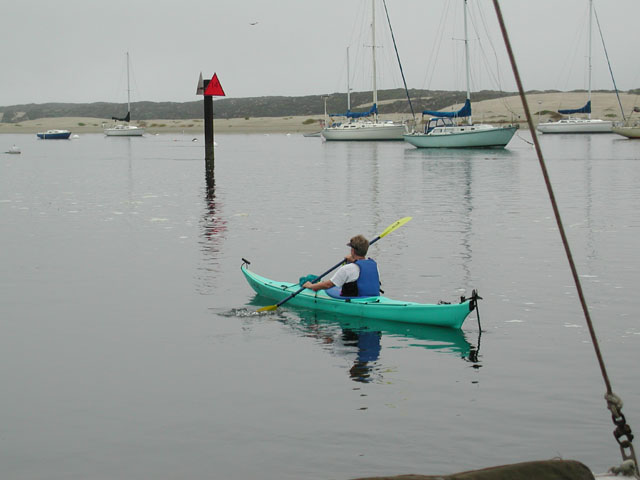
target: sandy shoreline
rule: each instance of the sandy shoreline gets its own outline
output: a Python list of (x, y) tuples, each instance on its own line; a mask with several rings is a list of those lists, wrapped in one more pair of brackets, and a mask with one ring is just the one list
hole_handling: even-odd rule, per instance
[[(225, 133), (302, 133), (319, 131), (320, 127), (317, 121), (311, 124), (302, 124), (309, 118), (320, 120), (321, 116), (315, 117), (258, 118), (251, 118), (247, 120), (243, 118), (214, 120), (214, 130), (216, 134)], [(112, 125), (112, 122), (96, 118), (74, 117), (63, 117), (59, 118), (47, 118), (25, 121), (15, 124), (0, 123), (0, 133), (18, 133), (33, 134), (51, 129), (59, 129), (70, 130), (73, 134), (102, 133), (105, 126)], [(204, 132), (204, 123), (202, 119), (175, 120), (158, 119), (141, 122), (132, 122), (132, 124), (144, 127), (147, 134), (180, 133), (198, 134)]]
[[(214, 119), (214, 130), (216, 134), (226, 133), (310, 133), (319, 131), (323, 115), (304, 116), (221, 119)], [(112, 121), (106, 119), (77, 117), (66, 117), (62, 118), (46, 118), (21, 122), (16, 124), (0, 123), (0, 133), (25, 133), (33, 134), (51, 129), (66, 129), (75, 134), (90, 133), (102, 133), (104, 126), (108, 126)], [(525, 118), (519, 96), (472, 103), (474, 122), (501, 123), (524, 122)], [(538, 117), (538, 112), (554, 112), (559, 108), (578, 108), (586, 103), (587, 96), (584, 92), (570, 93), (548, 93), (527, 95), (529, 106), (535, 121), (549, 121), (550, 113), (541, 113)], [(183, 132), (193, 134), (203, 133), (203, 119), (175, 120), (159, 120), (132, 123), (145, 127), (147, 134)], [(621, 121), (622, 117), (616, 96), (612, 93), (592, 93), (592, 117), (616, 121)], [(640, 106), (640, 97), (635, 95), (619, 94), (626, 116), (636, 106)], [(383, 115), (385, 119), (410, 121), (412, 116), (404, 114)], [(418, 112), (418, 121), (422, 116)]]

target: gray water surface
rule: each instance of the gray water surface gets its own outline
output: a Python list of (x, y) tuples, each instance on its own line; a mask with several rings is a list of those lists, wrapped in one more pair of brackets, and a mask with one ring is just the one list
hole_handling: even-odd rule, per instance
[[(601, 378), (534, 151), (522, 130), (506, 150), (450, 151), (418, 150), (402, 143), (330, 143), (295, 135), (217, 135), (215, 181), (206, 182), (202, 136), (168, 135), (121, 139), (88, 134), (70, 141), (38, 141), (34, 135), (1, 135), (0, 151), (19, 145), (22, 155), (0, 155), (0, 382), (1, 386), (0, 477), (13, 480), (262, 478), (267, 479), (345, 479), (363, 475), (441, 474), (519, 461), (560, 457), (578, 459), (597, 472), (621, 463)], [(640, 429), (638, 281), (640, 217), (640, 143), (613, 136), (560, 136), (540, 139), (611, 380), (631, 428)], [(459, 331), (360, 320), (287, 308), (259, 315), (256, 309), (271, 302), (255, 297), (240, 273), (241, 257), (251, 260), (251, 269), (267, 277), (289, 281), (328, 269), (347, 253), (345, 243), (358, 232), (372, 238), (404, 215), (414, 219), (373, 246), (369, 254), (379, 262), (384, 290), (389, 297), (423, 302), (452, 301), (479, 289), (481, 336), (475, 311)]]

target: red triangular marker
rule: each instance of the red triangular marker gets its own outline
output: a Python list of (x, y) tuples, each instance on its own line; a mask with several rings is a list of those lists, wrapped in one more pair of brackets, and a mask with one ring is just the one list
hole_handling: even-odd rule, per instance
[(207, 86), (204, 92), (204, 95), (211, 96), (225, 96), (225, 94), (218, 79), (217, 74), (214, 73), (213, 77)]

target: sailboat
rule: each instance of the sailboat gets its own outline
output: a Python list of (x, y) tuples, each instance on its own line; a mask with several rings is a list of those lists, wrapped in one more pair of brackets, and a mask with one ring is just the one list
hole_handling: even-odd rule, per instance
[(616, 126), (612, 128), (612, 132), (626, 137), (632, 139), (636, 139), (640, 138), (640, 124), (636, 123), (637, 124), (631, 125)]
[(589, 20), (588, 43), (588, 101), (583, 107), (576, 109), (566, 109), (558, 110), (558, 113), (565, 115), (583, 114), (587, 114), (587, 118), (574, 117), (570, 116), (555, 122), (538, 123), (537, 129), (539, 132), (547, 134), (552, 133), (611, 133), (613, 125), (611, 121), (591, 118), (591, 86), (592, 68), (591, 57), (593, 10), (593, 0), (589, 0)]
[(129, 52), (126, 53), (127, 63), (127, 115), (123, 118), (111, 117), (117, 122), (126, 122), (124, 123), (117, 123), (113, 126), (105, 128), (104, 131), (105, 135), (110, 136), (142, 136), (144, 133), (144, 128), (132, 125), (129, 124), (131, 116), (130, 95), (130, 85), (129, 62)]
[[(364, 112), (351, 112), (349, 103), (346, 113), (329, 115), (346, 117), (349, 121), (343, 122), (335, 122), (325, 121), (325, 127), (321, 133), (325, 140), (331, 141), (340, 140), (402, 140), (407, 130), (405, 124), (391, 121), (381, 121), (378, 117), (378, 105), (376, 63), (375, 4), (375, 0), (371, 0), (372, 16), (372, 76), (373, 84), (372, 89), (373, 97), (371, 109)], [(350, 90), (348, 86), (348, 96)]]
[[(631, 121), (631, 117), (624, 124), (613, 126), (612, 132), (626, 137), (632, 139), (640, 138), (640, 121), (636, 120), (633, 124)], [(640, 107), (634, 107), (632, 113), (640, 113)]]
[[(428, 115), (432, 116), (426, 125), (422, 133), (414, 132), (404, 135), (405, 141), (419, 148), (501, 148), (507, 145), (517, 130), (517, 126), (511, 126), (498, 127), (487, 124), (473, 124), (470, 94), (469, 48), (467, 30), (467, 0), (464, 0), (464, 38), (467, 94), (465, 102), (460, 110), (453, 112), (448, 112), (425, 110), (423, 116)], [(456, 121), (462, 118), (467, 118), (466, 124), (461, 124)]]

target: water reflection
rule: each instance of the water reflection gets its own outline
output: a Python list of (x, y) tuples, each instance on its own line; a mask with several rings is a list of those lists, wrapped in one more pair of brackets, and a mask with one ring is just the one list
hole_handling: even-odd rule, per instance
[(589, 266), (590, 272), (593, 272), (592, 264), (597, 258), (597, 251), (595, 245), (594, 231), (593, 214), (593, 160), (591, 150), (590, 138), (587, 143), (587, 150), (584, 154), (585, 165), (584, 166), (584, 170), (585, 208), (586, 234), (586, 256)]
[(296, 311), (301, 321), (296, 327), (303, 335), (318, 338), (325, 349), (336, 355), (349, 358), (350, 363), (349, 376), (353, 381), (365, 383), (382, 381), (385, 368), (383, 357), (383, 345), (388, 343), (387, 348), (395, 348), (391, 345), (401, 344), (406, 348), (423, 348), (452, 354), (469, 362), (472, 351), (477, 361), (477, 348), (470, 344), (461, 330), (359, 318), (352, 318), (310, 311)]
[[(472, 364), (475, 369), (481, 367), (479, 351), (480, 332), (475, 345), (471, 344), (462, 330), (345, 316), (323, 312), (293, 308), (281, 310), (273, 318), (288, 325), (294, 332), (303, 337), (315, 339), (320, 346), (331, 354), (348, 360), (350, 366), (348, 372), (349, 376), (353, 381), (361, 383), (382, 382), (383, 374), (391, 365), (384, 365), (384, 350), (392, 348), (422, 348), (455, 356)], [(266, 300), (256, 295), (251, 301), (251, 305), (264, 306)]]
[(463, 159), (467, 158), (486, 159), (499, 159), (514, 158), (518, 156), (517, 152), (507, 149), (457, 149), (453, 148), (449, 149), (428, 149), (406, 148), (403, 153), (405, 158), (418, 159)]
[(219, 269), (219, 256), (221, 249), (221, 241), (224, 237), (226, 229), (226, 221), (220, 217), (219, 210), (219, 205), (216, 197), (215, 186), (215, 178), (214, 171), (208, 163), (205, 167), (205, 177), (206, 181), (205, 194), (205, 208), (200, 222), (202, 230), (200, 243), (204, 258), (200, 268), (205, 270), (205, 274), (201, 278), (205, 285), (205, 294), (211, 293), (214, 287), (215, 276), (211, 274), (215, 272)]

